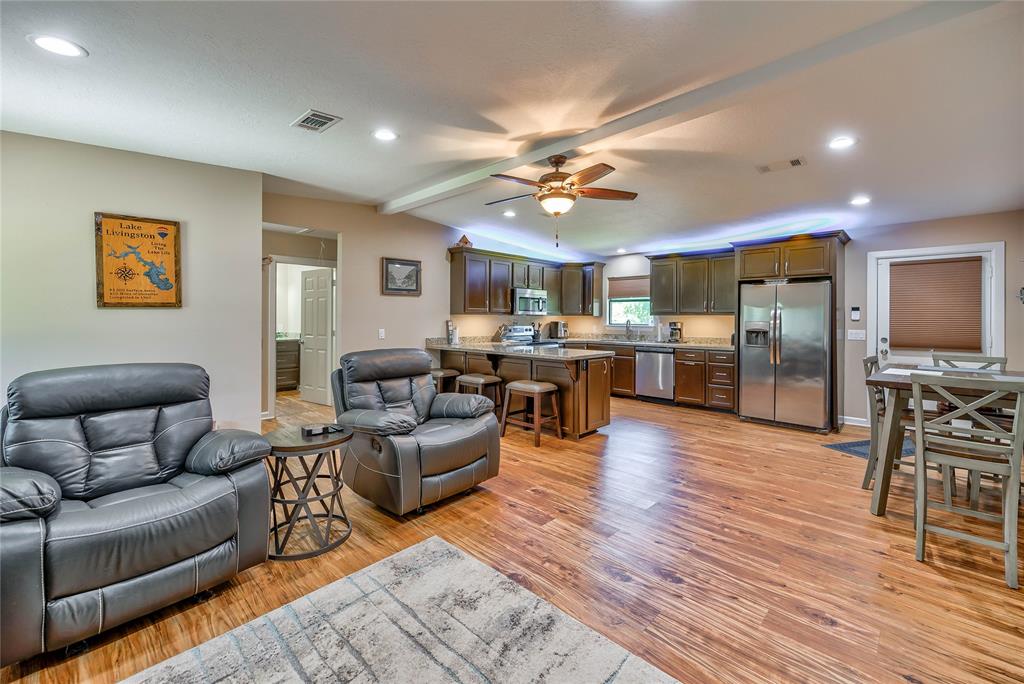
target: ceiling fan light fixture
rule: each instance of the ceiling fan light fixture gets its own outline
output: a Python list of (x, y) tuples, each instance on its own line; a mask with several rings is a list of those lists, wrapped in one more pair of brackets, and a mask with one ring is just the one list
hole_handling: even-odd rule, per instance
[(537, 196), (543, 209), (554, 216), (559, 216), (566, 213), (572, 209), (576, 200), (575, 194), (559, 190), (553, 190)]

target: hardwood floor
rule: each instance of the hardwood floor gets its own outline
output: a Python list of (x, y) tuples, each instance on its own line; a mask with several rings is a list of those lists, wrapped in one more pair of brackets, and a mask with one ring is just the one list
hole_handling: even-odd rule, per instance
[[(4, 671), (5, 681), (55, 682), (116, 680), (193, 646), (434, 534), (438, 535), (494, 567), (628, 649), (683, 681), (918, 682), (1024, 682), (1024, 593), (1005, 588), (1000, 554), (952, 539), (929, 537), (926, 564), (914, 561), (911, 478), (896, 474), (887, 517), (877, 519), (868, 512), (870, 493), (859, 487), (865, 461), (820, 446), (824, 443), (866, 438), (866, 430), (849, 428), (839, 435), (824, 436), (745, 423), (730, 415), (613, 399), (613, 424), (577, 444), (545, 435), (538, 450), (529, 433), (511, 429), (503, 441), (501, 475), (472, 492), (402, 519), (372, 507), (346, 489), (344, 500), (355, 529), (350, 539), (336, 551), (302, 562), (269, 562), (220, 587), (206, 602), (186, 601), (90, 640), (90, 650), (74, 657), (45, 656)], [(329, 419), (330, 414), (285, 395), (277, 419), (264, 426)], [(972, 523), (965, 530), (992, 529)], [(982, 503), (995, 508), (991, 495)]]

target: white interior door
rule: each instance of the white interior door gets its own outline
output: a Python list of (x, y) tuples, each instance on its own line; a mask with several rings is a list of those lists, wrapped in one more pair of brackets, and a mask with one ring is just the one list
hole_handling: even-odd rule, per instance
[(333, 268), (324, 268), (302, 271), (302, 284), (299, 388), (301, 400), (330, 405), (331, 401), (328, 381), (332, 346), (334, 301)]

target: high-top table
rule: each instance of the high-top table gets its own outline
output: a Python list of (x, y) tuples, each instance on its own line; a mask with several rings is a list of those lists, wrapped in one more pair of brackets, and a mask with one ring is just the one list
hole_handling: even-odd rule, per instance
[[(900, 422), (901, 415), (907, 407), (912, 395), (911, 373), (923, 373), (935, 376), (1024, 380), (1024, 372), (941, 368), (910, 364), (892, 364), (871, 375), (866, 381), (867, 385), (882, 387), (886, 393), (886, 410), (879, 436), (879, 457), (877, 461), (870, 509), (872, 514), (881, 516), (885, 514), (894, 460), (902, 450), (903, 432)], [(936, 395), (925, 392), (925, 398), (932, 400), (941, 399)], [(963, 394), (971, 394), (966, 389)]]

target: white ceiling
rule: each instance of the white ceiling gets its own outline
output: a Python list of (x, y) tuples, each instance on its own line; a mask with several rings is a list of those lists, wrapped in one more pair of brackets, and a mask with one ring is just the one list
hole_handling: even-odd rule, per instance
[[(631, 112), (911, 11), (921, 3), (673, 3), (383, 2), (361, 3), (3, 3), (0, 38), (3, 129), (264, 172), (265, 190), (378, 204), (538, 147), (550, 140), (593, 129)], [(578, 253), (609, 254), (619, 249), (650, 251), (724, 240), (760, 229), (875, 225), (1024, 207), (1024, 5), (1010, 2), (913, 31), (779, 78), (767, 79), (680, 122), (636, 137), (624, 136), (591, 143), (568, 171), (603, 160), (619, 169), (597, 184), (641, 193), (633, 203), (583, 201), (559, 222), (563, 246)], [(469, 231), (552, 254), (552, 222), (531, 198), (492, 208), (482, 203), (523, 192), (525, 187), (486, 179), (410, 213)], [(25, 40), (28, 33), (50, 33), (76, 40), (91, 51), (87, 59), (74, 60), (43, 53)], [(309, 107), (341, 115), (345, 119), (319, 136), (287, 126)], [(755, 165), (798, 156), (807, 157), (809, 167), (759, 175)], [(832, 133), (853, 131), (862, 143), (842, 155), (824, 148)], [(369, 135), (379, 125), (398, 130), (401, 139), (385, 145)], [(871, 194), (873, 205), (856, 211), (846, 203), (854, 191)], [(509, 171), (534, 178), (544, 171), (539, 165)], [(509, 205), (519, 213), (513, 220), (500, 215)]]

